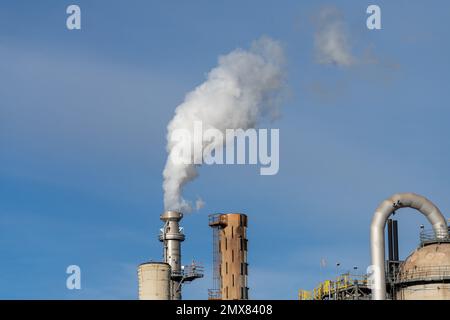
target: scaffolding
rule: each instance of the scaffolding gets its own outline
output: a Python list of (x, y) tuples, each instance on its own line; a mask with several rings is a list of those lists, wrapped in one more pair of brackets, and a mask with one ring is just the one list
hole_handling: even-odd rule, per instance
[(312, 292), (307, 290), (301, 290), (303, 289), (299, 290), (298, 295), (298, 299), (301, 300), (313, 300), (312, 297)]
[(220, 230), (225, 226), (224, 222), (221, 218), (221, 214), (213, 214), (209, 216), (209, 226), (213, 228), (213, 288), (208, 289), (208, 300), (218, 300), (222, 299), (221, 284), (221, 265), (220, 242)]
[(371, 290), (369, 287), (368, 279), (366, 275), (352, 275), (348, 272), (337, 277), (336, 280), (326, 280), (322, 282), (311, 291), (305, 290), (299, 290), (298, 296), (299, 300), (366, 300), (370, 299)]

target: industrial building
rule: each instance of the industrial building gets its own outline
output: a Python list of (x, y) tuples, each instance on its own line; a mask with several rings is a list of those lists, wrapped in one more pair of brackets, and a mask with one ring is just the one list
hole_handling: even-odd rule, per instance
[[(372, 262), (366, 274), (344, 273), (331, 280), (325, 280), (312, 290), (299, 290), (298, 296), (299, 300), (411, 300), (420, 299), (450, 300), (450, 230), (444, 216), (434, 204), (423, 196), (411, 193), (403, 193), (394, 195), (380, 204), (374, 213), (370, 228), (370, 247)], [(221, 213), (210, 215), (208, 223), (213, 232), (213, 286), (208, 291), (208, 300), (242, 300), (249, 299), (248, 277), (248, 243), (247, 234), (248, 220), (247, 215), (240, 213)], [(138, 266), (139, 300), (180, 300), (182, 296), (182, 285), (203, 276), (202, 267), (193, 262), (189, 265), (182, 265), (181, 243), (186, 239), (180, 223), (184, 214), (174, 211), (166, 211), (160, 217), (163, 224), (158, 238), (163, 248), (163, 261), (155, 261), (146, 262)], [(424, 215), (431, 224), (432, 230), (421, 227), (419, 246), (403, 261), (399, 259), (398, 238), (398, 222), (390, 217), (400, 208), (412, 208)], [(387, 257), (385, 247), (385, 239), (387, 243)], [(387, 238), (384, 230), (387, 229)]]
[(163, 228), (160, 229), (159, 240), (163, 245), (163, 262), (147, 262), (142, 264), (138, 267), (139, 297), (140, 300), (180, 300), (182, 297), (182, 285), (195, 279), (203, 277), (203, 272), (202, 267), (192, 262), (192, 264), (185, 266), (182, 265), (181, 244), (185, 239), (182, 227), (178, 224), (183, 217), (182, 213), (174, 211), (166, 211), (159, 217), (164, 223)]
[[(209, 226), (213, 228), (213, 277), (214, 281), (213, 288), (209, 290), (209, 299), (237, 300), (248, 299), (248, 273), (247, 250), (248, 246), (247, 233), (247, 215), (239, 213), (209, 215)], [(139, 300), (180, 300), (182, 296), (182, 284), (195, 280), (204, 276), (202, 267), (194, 263), (182, 266), (181, 242), (185, 240), (183, 229), (179, 224), (184, 214), (174, 211), (166, 211), (160, 217), (164, 224), (160, 231), (159, 240), (163, 245), (163, 262), (145, 262), (138, 266)]]
[(213, 288), (208, 291), (208, 299), (237, 300), (248, 299), (248, 267), (247, 256), (248, 242), (246, 234), (247, 226), (247, 215), (238, 213), (230, 213), (226, 214), (215, 214), (209, 216), (209, 226), (213, 228)]
[[(371, 244), (372, 263), (369, 274), (357, 276), (353, 276), (348, 273), (340, 276), (335, 280), (327, 280), (321, 283), (312, 291), (300, 290), (298, 296), (300, 300), (346, 300), (350, 299), (397, 300), (450, 300), (450, 229), (445, 218), (437, 207), (430, 201), (424, 197), (413, 193), (394, 194), (391, 198), (382, 202), (376, 210), (371, 223)], [(406, 207), (415, 209), (426, 217), (432, 226), (432, 231), (421, 230), (419, 247), (404, 260), (400, 262), (398, 250), (398, 226), (397, 221), (388, 218), (398, 210)], [(388, 257), (385, 256), (385, 228), (387, 224)]]

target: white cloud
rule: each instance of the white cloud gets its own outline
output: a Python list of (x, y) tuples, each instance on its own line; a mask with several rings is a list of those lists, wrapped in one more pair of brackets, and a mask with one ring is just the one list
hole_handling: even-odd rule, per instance
[(347, 30), (341, 15), (337, 9), (333, 7), (325, 7), (320, 10), (317, 21), (318, 28), (315, 35), (315, 39), (316, 59), (319, 64), (332, 64), (342, 66), (351, 66), (355, 64), (356, 60), (351, 51), (351, 47)]

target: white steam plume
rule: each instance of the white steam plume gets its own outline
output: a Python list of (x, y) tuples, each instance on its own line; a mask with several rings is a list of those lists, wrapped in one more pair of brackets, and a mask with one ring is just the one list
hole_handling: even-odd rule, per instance
[(356, 63), (356, 59), (352, 54), (349, 42), (349, 36), (345, 24), (339, 11), (333, 7), (323, 7), (319, 13), (317, 21), (318, 27), (315, 36), (316, 59), (319, 64), (334, 64), (340, 66), (351, 66)]
[[(171, 141), (173, 130), (184, 129), (193, 134), (195, 122), (202, 121), (203, 129), (214, 128), (224, 133), (226, 129), (248, 129), (256, 126), (259, 120), (265, 115), (276, 114), (278, 109), (277, 94), (283, 86), (284, 82), (283, 63), (283, 52), (281, 46), (275, 41), (267, 37), (263, 37), (254, 42), (249, 50), (237, 49), (226, 55), (219, 57), (218, 65), (208, 73), (206, 81), (186, 95), (184, 102), (176, 108), (175, 115), (168, 125), (167, 130), (167, 148), (168, 156), (163, 173), (164, 205), (166, 210), (177, 210), (187, 212), (192, 210), (191, 203), (182, 198), (182, 190), (184, 185), (198, 176), (196, 165), (175, 163), (171, 159), (171, 155), (174, 150), (175, 143)], [(213, 141), (203, 141), (203, 146), (211, 147), (211, 143), (221, 144), (223, 142)], [(197, 209), (203, 205), (203, 200), (198, 200), (196, 204)], [(186, 147), (193, 148), (193, 141), (190, 141)], [(193, 158), (191, 163), (198, 163)]]

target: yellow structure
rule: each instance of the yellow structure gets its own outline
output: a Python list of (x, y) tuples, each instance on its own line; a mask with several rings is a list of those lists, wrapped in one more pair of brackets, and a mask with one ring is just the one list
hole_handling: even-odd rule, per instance
[(247, 250), (248, 242), (246, 234), (247, 224), (247, 215), (238, 213), (223, 214), (211, 215), (209, 225), (214, 229), (214, 250), (213, 254), (214, 264), (214, 288), (209, 291), (209, 299), (237, 300), (248, 299), (248, 286), (247, 282), (248, 276)]
[(312, 300), (312, 292), (307, 290), (299, 290), (298, 297), (299, 300)]

